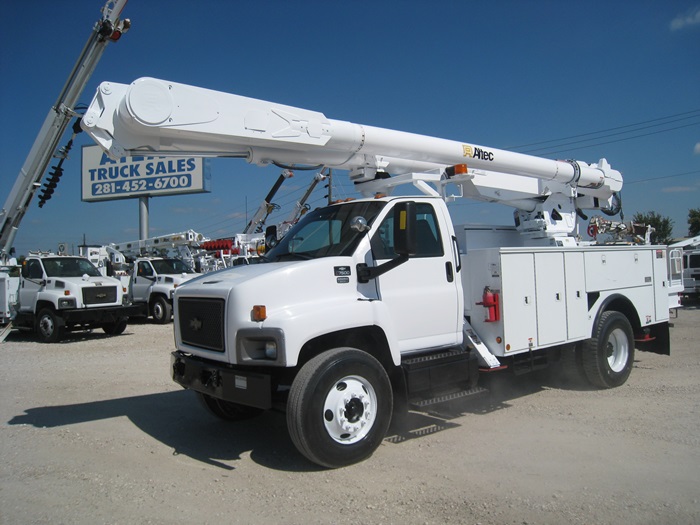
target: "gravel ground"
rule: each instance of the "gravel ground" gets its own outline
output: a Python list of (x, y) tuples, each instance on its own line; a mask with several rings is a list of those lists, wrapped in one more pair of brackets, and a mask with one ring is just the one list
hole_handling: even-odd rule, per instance
[(398, 524), (700, 524), (700, 352), (697, 345), (700, 308), (688, 307), (674, 321), (671, 357), (637, 352), (633, 372), (627, 384), (614, 390), (594, 390), (579, 382), (566, 383), (550, 375), (489, 377), (489, 394), (429, 413), (411, 414), (407, 430), (389, 436), (368, 461), (340, 470), (321, 470), (298, 454), (288, 436), (283, 413), (271, 412), (244, 423), (221, 423), (202, 409), (192, 393), (182, 390), (169, 379), (169, 353), (173, 347), (172, 325), (130, 324), (123, 335), (111, 338), (97, 333), (75, 335), (59, 344), (43, 345), (28, 335), (13, 332), (0, 347), (0, 524), (169, 524), (173, 523)]

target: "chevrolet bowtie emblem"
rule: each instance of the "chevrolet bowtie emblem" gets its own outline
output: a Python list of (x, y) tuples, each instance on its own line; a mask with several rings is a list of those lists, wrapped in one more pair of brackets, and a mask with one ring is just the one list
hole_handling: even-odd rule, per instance
[(195, 317), (189, 321), (189, 325), (191, 329), (195, 331), (199, 331), (202, 327), (202, 321), (198, 318)]

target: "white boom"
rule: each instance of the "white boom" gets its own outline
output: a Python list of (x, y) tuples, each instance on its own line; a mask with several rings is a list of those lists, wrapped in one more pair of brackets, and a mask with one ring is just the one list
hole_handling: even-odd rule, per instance
[[(483, 200), (503, 203), (535, 215), (521, 218), (526, 222), (541, 216), (543, 199), (554, 197), (557, 210), (549, 222), (563, 221), (568, 234), (572, 228), (572, 216), (578, 209), (614, 209), (616, 194), (622, 189), (622, 176), (602, 158), (596, 165), (570, 160), (552, 160), (478, 145), (329, 119), (323, 113), (151, 78), (140, 78), (129, 85), (106, 82), (101, 84), (82, 121), (83, 129), (113, 158), (143, 154), (237, 157), (259, 165), (276, 164), (282, 166), (302, 165), (346, 169), (361, 192), (363, 183), (391, 176), (413, 173), (440, 172), (450, 165), (468, 164), (469, 173), (449, 180), (461, 187), (462, 195)], [(372, 182), (367, 188), (375, 189), (378, 185)]]
[(73, 109), (76, 103), (109, 42), (118, 40), (130, 27), (129, 19), (119, 21), (119, 16), (128, 0), (108, 0), (102, 9), (102, 17), (94, 26), (91, 34), (64, 86), (56, 102), (50, 110), (38, 134), (26, 160), (3, 207), (0, 211), (0, 262), (5, 262), (8, 258), (21, 221), (35, 192), (41, 187), (40, 183), (52, 156), (57, 149), (60, 140), (71, 118), (77, 115)]

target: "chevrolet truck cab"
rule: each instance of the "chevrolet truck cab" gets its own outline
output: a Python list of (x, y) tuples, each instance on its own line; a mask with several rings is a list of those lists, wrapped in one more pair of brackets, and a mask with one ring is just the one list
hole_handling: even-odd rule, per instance
[(17, 328), (35, 331), (43, 342), (50, 343), (59, 341), (66, 332), (102, 328), (106, 334), (119, 335), (126, 329), (128, 317), (135, 311), (129, 303), (125, 290), (118, 279), (103, 276), (95, 266), (86, 258), (48, 254), (30, 254), (23, 263), (20, 276), (17, 311), (13, 324)]

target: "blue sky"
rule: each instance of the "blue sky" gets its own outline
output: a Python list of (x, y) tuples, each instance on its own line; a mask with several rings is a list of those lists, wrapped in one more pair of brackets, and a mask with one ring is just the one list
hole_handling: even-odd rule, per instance
[[(80, 102), (88, 103), (100, 81), (128, 83), (142, 76), (151, 76), (320, 111), (330, 118), (424, 134), (556, 158), (573, 158), (593, 163), (604, 157), (624, 175), (623, 208), (627, 221), (636, 212), (655, 211), (674, 220), (676, 237), (687, 234), (687, 209), (700, 207), (700, 0), (562, 2), (558, 1), (299, 1), (129, 0), (122, 15), (132, 20), (132, 29), (118, 43), (109, 45)], [(0, 127), (0, 199), (3, 204), (44, 120), (100, 14), (103, 0), (7, 0), (2, 7), (4, 24), (0, 36), (0, 103), (4, 126)], [(127, 241), (139, 238), (138, 200), (86, 203), (80, 201), (80, 147), (90, 140), (81, 134), (64, 166), (65, 173), (52, 199), (42, 209), (34, 198), (14, 244), (19, 255), (31, 249), (55, 249), (60, 241), (72, 246)], [(158, 197), (150, 200), (150, 235), (193, 229), (213, 238), (229, 236), (241, 230), (279, 175), (279, 168), (258, 168), (241, 160), (212, 160), (212, 193), (174, 197)], [(511, 224), (511, 208), (464, 200), (451, 205), (456, 222)], [(310, 182), (310, 174), (299, 172), (283, 185), (275, 201), (283, 207), (270, 220), (282, 220)], [(338, 196), (354, 195), (345, 172), (337, 172), (333, 192)], [(311, 204), (321, 205), (324, 193), (317, 190)]]

